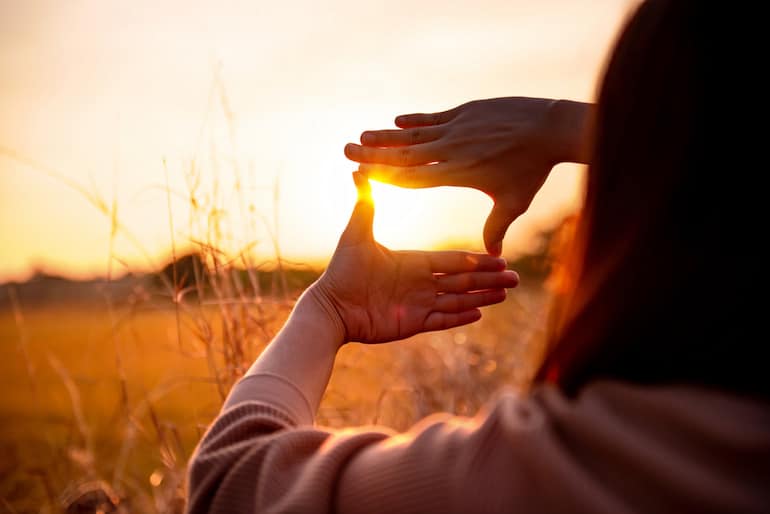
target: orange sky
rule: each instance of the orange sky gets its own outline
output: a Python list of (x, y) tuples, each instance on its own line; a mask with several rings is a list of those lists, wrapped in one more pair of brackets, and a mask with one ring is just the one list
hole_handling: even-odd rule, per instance
[[(390, 127), (396, 113), (442, 110), (471, 99), (512, 95), (561, 97), (590, 101), (608, 49), (633, 0), (510, 0), (470, 2), (429, 1), (349, 2), (172, 1), (31, 0), (0, 3), (0, 281), (27, 277), (35, 267), (79, 277), (105, 274), (111, 251), (117, 271), (158, 266), (168, 255), (171, 237), (165, 183), (164, 159), (170, 183), (174, 240), (181, 247), (190, 237), (203, 238), (211, 207), (216, 206), (229, 250), (250, 246), (260, 260), (274, 255), (270, 234), (278, 218), (278, 236), (283, 255), (297, 261), (317, 261), (329, 257), (356, 197), (349, 174), (356, 167), (344, 158), (342, 147), (365, 129)], [(449, 240), (481, 248), (481, 229), (491, 202), (479, 192), (446, 188), (410, 191), (381, 186), (374, 191), (377, 208), (375, 232), (380, 241), (395, 248), (428, 248)], [(533, 231), (548, 225), (577, 204), (580, 169), (563, 165), (553, 175), (527, 215), (510, 228), (505, 249), (508, 254), (524, 250)], [(119, 232), (110, 250), (110, 220), (65, 181), (117, 207), (117, 217), (127, 231)], [(197, 163), (198, 197), (208, 212), (190, 214), (187, 176), (193, 159)], [(278, 180), (278, 205), (273, 201)]]

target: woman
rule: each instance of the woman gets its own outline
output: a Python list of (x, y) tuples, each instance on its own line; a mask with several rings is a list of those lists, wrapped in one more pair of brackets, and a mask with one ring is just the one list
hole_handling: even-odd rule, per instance
[[(752, 331), (761, 319), (747, 298), (747, 281), (718, 281), (718, 268), (735, 273), (746, 258), (735, 249), (758, 224), (741, 182), (709, 171), (712, 159), (740, 149), (732, 144), (713, 145), (706, 88), (708, 66), (698, 2), (651, 1), (642, 4), (621, 35), (607, 68), (596, 108), (575, 103), (515, 98), (473, 102), (443, 113), (398, 118), (401, 130), (364, 132), (361, 144), (347, 147), (348, 157), (364, 164), (354, 176), (361, 197), (325, 274), (301, 297), (289, 321), (241, 382), (234, 387), (222, 411), (198, 447), (190, 468), (189, 512), (693, 512), (768, 512), (770, 505), (770, 385)], [(561, 293), (547, 359), (530, 394), (523, 398), (504, 392), (473, 420), (434, 415), (400, 436), (376, 429), (332, 432), (313, 427), (313, 415), (327, 381), (336, 350), (346, 341), (381, 342), (476, 321), (479, 307), (500, 301), (518, 278), (496, 259), (506, 227), (525, 209), (555, 163), (565, 160), (589, 162), (587, 192)], [(483, 233), (490, 254), (389, 252), (371, 237), (372, 210), (364, 174), (408, 187), (454, 185), (481, 188), (496, 201)]]

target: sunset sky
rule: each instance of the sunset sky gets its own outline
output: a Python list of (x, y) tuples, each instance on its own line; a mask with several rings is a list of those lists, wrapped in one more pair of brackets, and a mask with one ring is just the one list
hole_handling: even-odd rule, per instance
[[(345, 143), (357, 140), (361, 130), (391, 127), (395, 114), (443, 110), (472, 99), (513, 95), (592, 99), (609, 48), (633, 0), (549, 0), (348, 2), (180, 1), (0, 0), (0, 281), (26, 278), (35, 268), (81, 278), (105, 274), (111, 254), (116, 272), (150, 269), (163, 264), (169, 255), (172, 237), (179, 249), (210, 234), (213, 207), (222, 227), (221, 243), (230, 252), (249, 247), (257, 259), (271, 259), (275, 252), (270, 232), (276, 232), (283, 256), (296, 261), (321, 262), (331, 254), (356, 198), (350, 175), (355, 166), (342, 155)], [(377, 185), (375, 234), (381, 242), (394, 248), (428, 248), (444, 244), (481, 248), (481, 229), (492, 202), (480, 192), (447, 188), (412, 191)], [(526, 250), (533, 232), (549, 226), (578, 204), (581, 169), (560, 165), (537, 198), (531, 211), (509, 229), (505, 249), (507, 255)], [(121, 228), (110, 245), (110, 217), (93, 205), (103, 200), (108, 210), (115, 204)], [(199, 210), (190, 214), (189, 187), (196, 182)]]

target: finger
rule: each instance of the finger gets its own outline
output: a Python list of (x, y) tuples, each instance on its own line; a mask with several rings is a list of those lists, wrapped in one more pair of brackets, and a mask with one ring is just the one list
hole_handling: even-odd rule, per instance
[(431, 163), (441, 160), (440, 149), (434, 144), (422, 144), (405, 147), (389, 148), (383, 148), (357, 145), (353, 143), (348, 143), (345, 147), (345, 156), (352, 160), (361, 163), (369, 163), (405, 167)]
[(468, 324), (477, 321), (481, 318), (481, 312), (477, 309), (470, 310), (456, 313), (449, 313), (433, 311), (426, 318), (423, 325), (423, 330), (427, 331), (442, 330)]
[(374, 206), (371, 194), (371, 187), (366, 177), (358, 172), (353, 172), (352, 176), (357, 189), (358, 198), (349, 222), (340, 239), (340, 244), (346, 244), (348, 245), (373, 240), (373, 230)]
[(448, 251), (421, 252), (427, 256), (433, 273), (444, 273), (448, 274), (477, 271), (503, 271), (506, 267), (506, 261), (502, 258), (480, 253), (474, 253), (462, 251), (453, 251)]
[(455, 167), (446, 163), (414, 165), (416, 166), (395, 166), (380, 164), (364, 164), (359, 165), (358, 171), (375, 180), (407, 188), (422, 188), (442, 186), (455, 186), (460, 185), (450, 173)]
[(519, 276), (515, 271), (509, 270), (504, 271), (490, 272), (474, 272), (445, 275), (437, 277), (436, 282), (436, 287), (438, 292), (449, 293), (463, 293), (474, 291), (516, 287), (519, 282)]
[(418, 127), (404, 130), (390, 130), (366, 131), (361, 134), (360, 140), (363, 145), (380, 147), (403, 146), (411, 145), (435, 141), (441, 137), (445, 131), (440, 127)]
[(437, 296), (433, 310), (448, 313), (456, 313), (503, 302), (506, 297), (506, 291), (502, 289), (460, 294), (448, 293)]
[(506, 232), (511, 223), (523, 212), (520, 210), (502, 206), (496, 203), (493, 207), (486, 221), (483, 231), (483, 236), (486, 249), (492, 255), (499, 256), (502, 252), (502, 243)]
[(417, 113), (397, 116), (395, 119), (396, 126), (403, 128), (407, 128), (431, 126), (439, 125), (451, 121), (458, 113), (459, 107), (454, 108), (446, 111), (433, 113)]

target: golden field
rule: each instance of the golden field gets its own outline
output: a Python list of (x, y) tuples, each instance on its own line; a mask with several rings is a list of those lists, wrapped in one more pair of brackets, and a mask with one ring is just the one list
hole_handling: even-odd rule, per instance
[[(0, 512), (75, 512), (92, 495), (108, 495), (121, 512), (164, 513), (182, 511), (185, 464), (208, 423), (214, 418), (230, 385), (254, 359), (287, 317), (296, 291), (286, 300), (270, 300), (267, 296), (246, 298), (243, 294), (203, 301), (188, 296), (176, 304), (134, 293), (126, 300), (52, 301), (29, 305), (17, 297), (0, 305), (1, 382), (0, 422)], [(522, 274), (522, 283), (503, 304), (484, 308), (484, 319), (470, 326), (416, 336), (405, 341), (378, 346), (346, 345), (339, 353), (334, 373), (318, 414), (318, 424), (337, 427), (376, 423), (403, 430), (425, 415), (441, 410), (471, 416), (500, 386), (525, 386), (536, 364), (548, 297), (541, 274)]]

